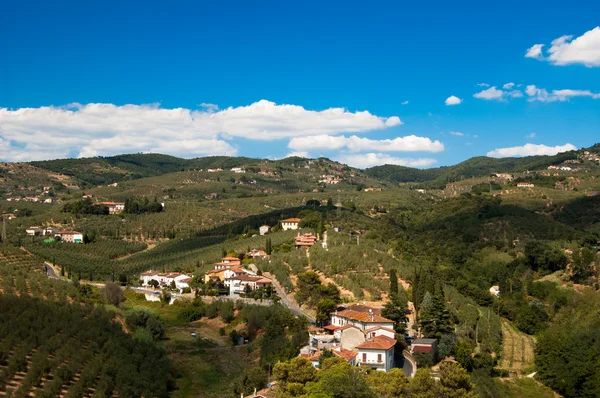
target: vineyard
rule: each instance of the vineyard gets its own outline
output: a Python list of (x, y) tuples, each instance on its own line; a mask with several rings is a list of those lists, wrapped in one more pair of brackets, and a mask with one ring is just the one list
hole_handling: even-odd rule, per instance
[(144, 396), (167, 397), (169, 381), (169, 362), (164, 352), (151, 344), (135, 340), (123, 332), (120, 324), (112, 322), (112, 315), (104, 310), (88, 306), (66, 305), (26, 296), (0, 295), (0, 312), (4, 320), (0, 325), (0, 397), (27, 397), (33, 395), (37, 397), (140, 397)]
[(535, 340), (533, 336), (529, 336), (514, 329), (514, 328), (508, 321), (504, 320), (502, 323), (503, 349), (501, 368), (511, 371), (515, 371), (521, 373), (526, 372), (532, 369), (534, 365), (534, 354)]

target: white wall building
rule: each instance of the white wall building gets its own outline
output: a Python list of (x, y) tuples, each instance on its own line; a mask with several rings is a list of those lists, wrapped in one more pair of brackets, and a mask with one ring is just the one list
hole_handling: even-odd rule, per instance
[(290, 218), (288, 219), (282, 220), (280, 221), (282, 229), (285, 231), (290, 230), (295, 230), (299, 229), (299, 224), (302, 220), (298, 218)]
[(269, 232), (270, 228), (268, 225), (267, 225), (260, 226), (259, 231), (259, 232), (261, 236), (267, 234)]
[(382, 335), (367, 340), (363, 343), (357, 346), (358, 354), (356, 360), (359, 365), (367, 366), (375, 370), (387, 372), (391, 370), (394, 366), (394, 347), (397, 341), (395, 339)]

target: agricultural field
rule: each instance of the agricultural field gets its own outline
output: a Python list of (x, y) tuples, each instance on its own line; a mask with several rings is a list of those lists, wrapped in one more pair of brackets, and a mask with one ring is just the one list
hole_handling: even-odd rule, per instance
[(509, 321), (503, 319), (502, 324), (502, 359), (499, 367), (504, 370), (516, 372), (519, 374), (524, 374), (531, 371), (534, 367), (534, 360), (535, 338), (518, 331), (513, 327)]

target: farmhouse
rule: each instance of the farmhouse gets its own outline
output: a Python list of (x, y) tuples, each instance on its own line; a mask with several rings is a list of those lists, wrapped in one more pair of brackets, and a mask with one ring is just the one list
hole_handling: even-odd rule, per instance
[(243, 168), (239, 167), (233, 167), (235, 168), (231, 168), (231, 171), (235, 173), (244, 173), (246, 172)]
[(142, 286), (151, 286), (150, 283), (151, 280), (156, 280), (160, 286), (165, 287), (170, 287), (173, 281), (177, 290), (178, 289), (180, 293), (186, 288), (189, 288), (189, 282), (191, 282), (192, 278), (190, 275), (182, 274), (177, 272), (161, 273), (154, 271), (146, 271), (140, 275)]
[(259, 227), (259, 232), (261, 236), (262, 236), (268, 233), (270, 229), (271, 228), (267, 225), (263, 225)]
[(295, 239), (295, 245), (297, 248), (302, 247), (311, 247), (315, 244), (318, 239), (317, 236), (316, 236), (311, 233), (307, 233), (300, 235), (299, 233)]
[(224, 170), (221, 168), (210, 168), (206, 170), (209, 172), (220, 172)]
[(490, 294), (491, 294), (497, 297), (500, 295), (500, 290), (499, 286), (495, 285), (496, 286), (492, 286), (489, 290)]
[(109, 214), (119, 214), (124, 211), (125, 206), (125, 202), (99, 202), (98, 204), (107, 206), (109, 210)]
[(518, 189), (519, 188), (533, 188), (535, 185), (532, 183), (521, 182), (517, 184)]
[(282, 220), (280, 221), (281, 225), (281, 227), (284, 231), (291, 230), (295, 230), (299, 229), (299, 224), (302, 220), (298, 218), (290, 218), (288, 219)]
[(269, 279), (261, 276), (246, 275), (234, 276), (236, 277), (231, 278), (229, 285), (230, 291), (230, 296), (234, 296), (239, 295), (247, 291), (247, 289), (254, 290), (258, 289), (262, 287), (270, 286), (273, 282)]
[(267, 253), (263, 250), (255, 249), (253, 249), (247, 253), (246, 254), (247, 257), (255, 259), (264, 259), (268, 257)]
[(221, 259), (221, 262), (214, 264), (214, 269), (206, 272), (204, 278), (204, 282), (206, 283), (212, 280), (214, 282), (225, 282), (226, 280), (235, 276), (238, 274), (241, 275), (248, 272), (241, 267), (241, 261), (236, 257), (225, 257)]
[(55, 233), (55, 236), (60, 237), (62, 242), (75, 243), (83, 243), (83, 235), (81, 232), (75, 231), (60, 231)]
[(361, 305), (353, 305), (342, 311), (337, 311), (331, 314), (331, 325), (335, 327), (342, 327), (348, 325), (352, 325), (363, 331), (379, 326), (380, 327), (393, 330), (395, 322), (380, 315), (380, 309), (378, 309)]

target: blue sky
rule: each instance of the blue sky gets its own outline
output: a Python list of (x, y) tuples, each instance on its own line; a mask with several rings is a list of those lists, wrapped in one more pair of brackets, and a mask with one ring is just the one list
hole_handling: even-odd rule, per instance
[[(277, 158), (293, 153), (337, 159), (359, 167), (388, 163), (426, 167), (453, 164), (478, 155), (508, 156), (553, 152), (600, 142), (600, 32), (600, 2), (505, 1), (497, 8), (475, 2), (331, 2), (177, 2), (173, 4), (145, 2), (21, 2), (3, 3), (0, 24), (0, 160), (15, 161), (153, 151), (188, 157), (222, 154)], [(452, 95), (459, 104), (445, 105)]]

